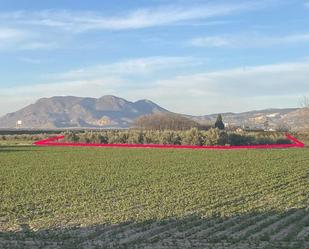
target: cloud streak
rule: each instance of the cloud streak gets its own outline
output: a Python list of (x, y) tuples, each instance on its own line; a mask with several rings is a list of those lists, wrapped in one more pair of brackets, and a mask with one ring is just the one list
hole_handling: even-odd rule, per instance
[(151, 84), (151, 80), (154, 80), (160, 72), (167, 71), (174, 69), (188, 69), (206, 61), (188, 57), (150, 57), (125, 60), (109, 64), (101, 64), (90, 67), (78, 69), (58, 74), (49, 75), (42, 81), (46, 82), (30, 86), (21, 86), (5, 88), (0, 89), (0, 104), (2, 113), (0, 115), (14, 111), (37, 100), (38, 98), (59, 95), (91, 96), (95, 97), (99, 97), (106, 94), (122, 95), (130, 89), (137, 89), (146, 83)]
[(4, 13), (0, 14), (0, 20), (8, 20), (20, 25), (41, 26), (77, 32), (82, 32), (92, 30), (114, 30), (137, 29), (168, 25), (174, 24), (184, 21), (199, 20), (220, 17), (246, 11), (250, 11), (262, 8), (269, 4), (272, 1), (242, 1), (244, 2), (199, 5), (193, 6), (173, 6), (138, 9), (133, 11), (112, 16), (105, 16), (99, 13), (93, 12), (83, 12), (61, 11), (47, 10), (36, 12), (27, 12), (23, 11)]
[(59, 74), (50, 76), (51, 78), (60, 79), (86, 79), (95, 78), (109, 76), (113, 76), (117, 77), (120, 75), (121, 77), (134, 76), (139, 76), (139, 77), (152, 75), (154, 78), (154, 73), (158, 73), (164, 71), (168, 71), (178, 69), (188, 69), (205, 63), (207, 61), (204, 59), (199, 59), (192, 57), (173, 57), (157, 56), (155, 57), (149, 57), (143, 58), (129, 59), (109, 64), (102, 64), (89, 67), (85, 68), (82, 68)]
[(286, 45), (298, 43), (309, 43), (309, 33), (302, 34), (291, 34), (283, 36), (268, 36), (256, 34), (236, 35), (230, 35), (212, 36), (200, 37), (192, 39), (189, 43), (191, 46), (200, 47), (215, 47), (240, 48), (263, 47), (267, 47), (281, 45)]
[(25, 31), (20, 28), (19, 29), (7, 28), (1, 28), (0, 26), (0, 50), (5, 50), (6, 51), (10, 49), (19, 50), (32, 50), (49, 49), (57, 47), (57, 45), (55, 42), (51, 42), (45, 41), (40, 37), (34, 33), (30, 31)]
[[(203, 73), (193, 73), (184, 75), (180, 73), (170, 77), (165, 77), (147, 82), (147, 84), (138, 82), (127, 77), (127, 71), (122, 69), (125, 62), (116, 63), (106, 67), (114, 68), (118, 76), (105, 74), (105, 76), (97, 75), (97, 77), (88, 78), (87, 69), (85, 74), (78, 79), (72, 74), (66, 74), (66, 78), (56, 83), (41, 84), (30, 86), (1, 89), (1, 102), (5, 105), (5, 100), (15, 98), (17, 102), (13, 105), (21, 108), (21, 103), (25, 103), (27, 98), (28, 104), (43, 96), (64, 95), (89, 96), (98, 97), (107, 94), (113, 94), (133, 100), (144, 98), (152, 99), (170, 110), (177, 112), (202, 115), (211, 112), (234, 111), (245, 111), (249, 108), (256, 109), (274, 107), (292, 107), (297, 105), (298, 98), (303, 95), (309, 95), (309, 61), (305, 61), (240, 68)], [(147, 72), (155, 73), (159, 65), (149, 63)], [(137, 79), (144, 72), (137, 69), (135, 72)], [(116, 71), (117, 64), (119, 67)], [(147, 59), (139, 59), (145, 61)], [(132, 70), (131, 74), (135, 74)]]
[(309, 95), (309, 86), (308, 82), (309, 74), (309, 61), (297, 62), (241, 68), (236, 68), (229, 70), (223, 70), (214, 72), (193, 74), (189, 75), (180, 75), (173, 78), (158, 80), (151, 87), (135, 89), (125, 93), (129, 96), (137, 98), (143, 96), (157, 101), (167, 108), (177, 112), (200, 115), (212, 112), (244, 111), (274, 107), (278, 108), (289, 107), (296, 107), (300, 96), (305, 95)]
[(6, 42), (14, 40), (20, 40), (24, 38), (25, 34), (21, 31), (16, 29), (4, 28), (0, 28), (0, 42)]
[[(68, 43), (80, 38), (83, 33), (94, 32), (136, 30), (157, 27), (162, 27), (178, 25), (200, 25), (199, 22), (210, 25), (230, 22), (222, 20), (224, 17), (257, 10), (272, 6), (275, 0), (255, 0), (253, 1), (240, 1), (234, 2), (222, 1), (219, 3), (193, 3), (189, 5), (179, 3), (174, 5), (164, 5), (156, 7), (142, 8), (115, 13), (108, 15), (102, 12), (88, 11), (56, 10), (24, 11), (0, 12), (0, 23), (5, 27), (13, 27), (13, 29), (7, 28), (0, 35), (0, 49), (8, 51), (17, 50), (32, 50), (55, 49), (62, 47), (68, 46)], [(79, 46), (74, 43), (69, 46)], [(13, 42), (9, 41), (10, 38)]]

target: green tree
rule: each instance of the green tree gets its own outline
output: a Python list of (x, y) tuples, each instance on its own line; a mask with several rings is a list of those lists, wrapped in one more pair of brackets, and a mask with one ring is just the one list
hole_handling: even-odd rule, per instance
[(223, 115), (219, 114), (215, 123), (215, 128), (217, 128), (221, 130), (224, 130), (225, 128), (225, 126), (222, 119), (222, 116)]
[(200, 124), (190, 119), (177, 114), (161, 113), (154, 113), (156, 114), (142, 116), (135, 120), (135, 125), (137, 128), (149, 130), (171, 130), (175, 131), (182, 130), (189, 130), (195, 127), (199, 128)]
[(203, 140), (201, 132), (196, 128), (193, 128), (183, 133), (183, 136), (181, 141), (182, 143), (182, 145), (197, 145), (199, 146), (203, 144)]

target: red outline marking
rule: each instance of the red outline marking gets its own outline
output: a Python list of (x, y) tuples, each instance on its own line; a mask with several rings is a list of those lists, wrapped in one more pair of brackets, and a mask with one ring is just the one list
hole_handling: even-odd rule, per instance
[(53, 137), (39, 141), (34, 143), (34, 145), (41, 146), (59, 146), (82, 147), (99, 147), (134, 148), (155, 148), (168, 149), (166, 148), (175, 149), (199, 149), (222, 150), (227, 150), (250, 149), (267, 149), (298, 148), (303, 148), (305, 145), (290, 134), (286, 133), (286, 138), (292, 141), (292, 144), (279, 144), (255, 145), (233, 146), (201, 146), (179, 145), (169, 145), (147, 144), (96, 144), (76, 143), (56, 142), (64, 138), (64, 136), (59, 136)]

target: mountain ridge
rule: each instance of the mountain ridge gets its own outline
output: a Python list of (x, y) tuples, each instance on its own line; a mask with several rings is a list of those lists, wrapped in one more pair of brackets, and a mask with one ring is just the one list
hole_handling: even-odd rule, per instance
[[(21, 128), (28, 128), (46, 129), (55, 128), (127, 128), (132, 127), (134, 120), (140, 116), (158, 113), (174, 113), (147, 99), (131, 101), (112, 95), (105, 95), (99, 98), (68, 96), (55, 96), (48, 98), (39, 98), (36, 102), (25, 107), (15, 112), (7, 114), (0, 118), (0, 128), (15, 128), (18, 121), (22, 121)], [(257, 128), (263, 128), (267, 121), (269, 127), (274, 128), (280, 125), (284, 125), (298, 128), (302, 126), (298, 121), (301, 113), (299, 108), (287, 108), (283, 109), (277, 108), (269, 108), (262, 110), (256, 110), (238, 113), (229, 112), (223, 113), (224, 121), (227, 125), (238, 126), (247, 126)], [(217, 113), (199, 116), (180, 114), (201, 123), (213, 123), (218, 115)]]
[(31, 104), (15, 112), (6, 114), (6, 115), (0, 118), (0, 128), (11, 128), (15, 127), (17, 121), (21, 119), (23, 128), (74, 128), (81, 127), (96, 128), (100, 127), (111, 128), (125, 128), (131, 126), (134, 119), (143, 115), (151, 114), (159, 112), (165, 113), (170, 112), (149, 100), (140, 100), (133, 102), (111, 95), (106, 95), (99, 98), (67, 96), (56, 96), (48, 98), (42, 98)]

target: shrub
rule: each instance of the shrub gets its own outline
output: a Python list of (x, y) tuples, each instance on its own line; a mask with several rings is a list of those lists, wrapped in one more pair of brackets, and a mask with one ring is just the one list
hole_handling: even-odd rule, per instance
[(267, 137), (260, 137), (256, 138), (256, 143), (261, 145), (270, 144), (274, 144), (275, 142), (275, 140), (271, 138)]
[(130, 144), (143, 144), (144, 142), (144, 137), (142, 132), (134, 132), (130, 133), (130, 134), (127, 141)]
[(239, 135), (241, 134), (230, 133), (228, 137), (229, 144), (235, 146), (242, 145), (246, 145), (255, 144), (255, 138), (253, 136)]
[(130, 139), (130, 134), (127, 132), (118, 132), (117, 137), (117, 143), (123, 144), (128, 143), (129, 137)]
[(276, 143), (279, 144), (291, 144), (291, 141), (288, 139), (284, 138), (281, 138), (277, 139)]
[[(201, 131), (196, 128), (193, 128), (187, 131), (173, 131), (169, 130), (161, 131), (148, 130), (144, 131), (138, 130), (111, 130), (99, 132), (86, 132), (77, 134), (72, 132), (65, 134), (65, 141), (69, 142), (92, 143), (127, 144), (125, 143), (134, 144), (149, 144), (194, 145), (227, 145), (225, 144), (235, 145), (270, 144), (283, 144), (290, 143), (290, 140), (284, 138), (281, 133), (253, 133), (253, 132), (237, 134), (238, 133), (228, 133), (217, 128), (213, 128), (206, 131)], [(30, 137), (33, 139), (37, 139), (37, 137)]]
[(76, 133), (71, 132), (66, 134), (65, 135), (65, 140), (69, 142), (78, 142), (80, 138), (81, 135), (77, 135)]
[(160, 133), (159, 134), (159, 143), (162, 144), (166, 145), (164, 144), (180, 145), (181, 143), (181, 138), (176, 132), (172, 131), (164, 131)]
[(91, 141), (89, 137), (88, 138), (88, 133), (84, 133), (86, 134), (82, 134), (79, 138), (79, 142), (82, 143), (90, 143)]
[(228, 143), (228, 136), (226, 132), (222, 131), (221, 131), (217, 128), (213, 128), (204, 133), (203, 145), (224, 145)]
[(121, 138), (119, 137), (119, 133), (115, 131), (109, 131), (111, 132), (107, 132), (108, 139), (108, 143), (112, 144), (116, 144), (121, 143)]
[(174, 132), (172, 138), (172, 139), (171, 141), (173, 145), (181, 145), (182, 143), (181, 136), (178, 134)]
[(104, 144), (108, 144), (108, 137), (106, 133), (104, 133), (100, 135), (100, 143)]
[(182, 144), (187, 145), (198, 145), (198, 146), (203, 144), (203, 138), (201, 132), (196, 128), (192, 128), (192, 129), (183, 133), (183, 137), (181, 138), (182, 142)]
[(147, 144), (158, 144), (160, 143), (159, 136), (160, 136), (158, 132), (152, 131), (146, 131), (144, 134), (144, 143)]

